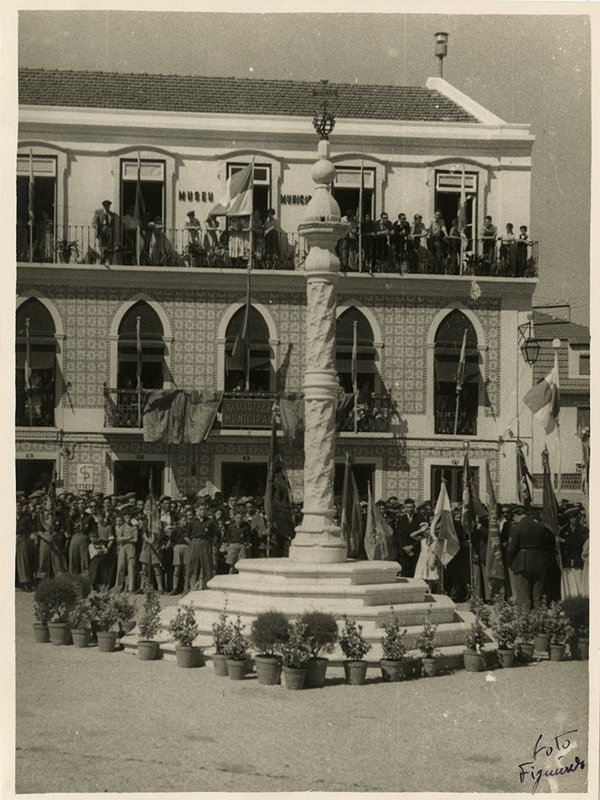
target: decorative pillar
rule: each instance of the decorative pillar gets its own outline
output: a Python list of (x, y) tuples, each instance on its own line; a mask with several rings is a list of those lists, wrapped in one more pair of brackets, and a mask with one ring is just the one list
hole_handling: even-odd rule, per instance
[(335, 167), (329, 159), (329, 142), (324, 133), (315, 125), (322, 136), (318, 148), (319, 159), (312, 168), (311, 176), (316, 185), (313, 196), (306, 209), (304, 220), (297, 230), (307, 241), (309, 252), (305, 264), (307, 283), (307, 300), (304, 390), (305, 427), (304, 490), (303, 520), (290, 547), (290, 560), (312, 563), (337, 563), (346, 561), (347, 548), (339, 527), (334, 524), (334, 491), (336, 412), (340, 388), (335, 367), (336, 329), (336, 287), (340, 263), (335, 251), (336, 242), (347, 232), (348, 225), (341, 222), (340, 208), (328, 188), (335, 178)]

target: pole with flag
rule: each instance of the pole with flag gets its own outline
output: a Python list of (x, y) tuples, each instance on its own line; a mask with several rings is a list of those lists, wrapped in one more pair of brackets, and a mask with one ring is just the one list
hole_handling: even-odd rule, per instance
[(367, 517), (364, 544), (364, 549), (369, 560), (395, 560), (395, 550), (393, 530), (383, 515), (374, 503), (371, 488), (371, 483), (369, 480), (368, 487), (368, 500)]
[(281, 545), (285, 539), (291, 540), (294, 535), (294, 523), (293, 500), (291, 488), (285, 468), (277, 437), (277, 426), (275, 413), (273, 413), (272, 420), (269, 460), (264, 507), (267, 524), (267, 558), (270, 554), (270, 544), (271, 536), (275, 535)]
[(249, 325), (249, 320), (251, 305), (251, 271), (248, 267), (247, 274), (247, 285), (246, 300), (244, 308), (244, 316), (242, 325), (236, 337), (229, 362), (229, 368), (242, 370), (244, 374), (244, 390), (249, 392), (250, 372), (250, 363), (251, 345)]
[(464, 252), (465, 240), (465, 236), (464, 232), (466, 228), (466, 206), (465, 183), (465, 173), (464, 166), (462, 166), (461, 173), (461, 187), (459, 207), (457, 213), (458, 229), (460, 237), (460, 255), (459, 274), (463, 273)]
[(534, 481), (529, 471), (522, 448), (522, 443), (517, 443), (517, 470), (518, 492), (519, 501), (528, 512), (532, 504), (532, 499), (531, 490), (529, 485), (529, 481)]
[(346, 451), (343, 487), (341, 517), (340, 524), (342, 536), (347, 545), (347, 557), (352, 558), (359, 558), (362, 541), (362, 518), (358, 490), (352, 469), (350, 455)]
[(30, 326), (30, 320), (28, 316), (25, 321), (25, 353), (24, 376), (24, 382), (30, 427), (33, 427), (33, 422), (32, 399), (31, 393), (32, 387), (32, 358), (31, 349)]
[(254, 177), (254, 158), (250, 164), (230, 175), (227, 181), (224, 194), (219, 202), (209, 211), (209, 216), (244, 217), (249, 217), (250, 236), (250, 244), (249, 267), (252, 267), (252, 224)]
[(471, 488), (470, 470), (468, 452), (468, 445), (465, 453), (463, 469), (463, 484), (462, 499), (461, 522), (464, 531), (468, 541), (469, 549), (469, 572), (470, 584), (472, 596), (475, 594), (474, 587), (473, 559), (472, 538), (475, 512)]
[[(543, 484), (542, 507), (541, 521), (552, 533), (555, 538), (555, 545), (556, 559), (560, 573), (560, 585), (553, 587), (554, 591), (550, 590), (549, 595), (556, 594), (564, 597), (568, 596), (567, 585), (563, 571), (562, 557), (560, 549), (559, 534), (558, 502), (552, 484), (552, 475), (549, 460), (549, 453), (546, 446), (541, 454), (543, 470)], [(550, 595), (549, 599), (560, 599), (559, 596), (551, 597)]]
[(363, 205), (364, 183), (364, 161), (361, 160), (360, 180), (359, 199), (357, 218), (358, 220), (358, 247), (359, 269), (359, 273), (362, 273), (363, 250), (363, 240), (362, 236), (363, 232)]
[(433, 543), (433, 551), (437, 559), (443, 567), (447, 566), (460, 550), (460, 545), (454, 525), (449, 497), (447, 491), (445, 479), (442, 479), (440, 490), (430, 528), (430, 536)]
[(358, 324), (355, 319), (353, 322), (353, 338), (351, 371), (353, 395), (354, 395), (354, 413), (353, 417), (354, 431), (356, 435), (358, 426), (358, 376), (357, 372), (358, 368), (358, 339), (357, 328)]
[(491, 590), (492, 598), (496, 595), (503, 596), (505, 580), (505, 573), (498, 520), (496, 496), (488, 462), (486, 460), (486, 475), (488, 510), (488, 539), (486, 553), (486, 573)]
[(28, 195), (28, 215), (29, 249), (29, 259), (30, 263), (33, 262), (33, 228), (35, 221), (35, 212), (34, 208), (35, 202), (35, 183), (33, 163), (33, 153), (31, 148), (29, 154), (29, 172)]
[(454, 435), (457, 435), (459, 410), (460, 402), (460, 397), (465, 378), (466, 364), (466, 349), (467, 331), (466, 328), (463, 334), (463, 338), (460, 355), (456, 376), (456, 401), (455, 408), (454, 431)]
[(140, 327), (141, 318), (137, 315), (136, 320), (136, 355), (137, 403), (138, 429), (142, 427), (141, 401), (142, 387), (142, 378), (143, 356)]
[(140, 266), (141, 240), (141, 230), (144, 222), (145, 214), (145, 206), (141, 188), (141, 158), (138, 150), (137, 161), (137, 173), (134, 208), (134, 217), (137, 223), (136, 232), (136, 264)]

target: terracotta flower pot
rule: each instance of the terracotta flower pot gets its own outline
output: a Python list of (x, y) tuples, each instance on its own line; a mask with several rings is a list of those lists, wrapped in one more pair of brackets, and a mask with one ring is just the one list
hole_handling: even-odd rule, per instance
[(403, 663), (404, 659), (381, 659), (380, 663), (382, 675), (384, 682), (399, 682), (404, 678)]
[(348, 660), (344, 662), (344, 667), (346, 682), (350, 685), (361, 685), (365, 683), (368, 664), (365, 660), (351, 661)]
[(305, 688), (321, 688), (324, 686), (327, 668), (329, 662), (327, 658), (318, 658), (314, 659), (310, 659), (307, 663), (306, 672)]
[(464, 667), (466, 671), (477, 672), (482, 672), (485, 667), (485, 658), (483, 653), (466, 649), (463, 653)]
[(89, 629), (72, 629), (71, 632), (72, 637), (74, 646), (80, 648), (84, 648), (89, 646), (91, 633)]
[(158, 659), (159, 653), (159, 642), (152, 640), (138, 640), (137, 647), (138, 656), (140, 660), (149, 661)]
[(228, 677), (227, 660), (227, 656), (223, 654), (219, 654), (215, 653), (212, 657), (213, 666), (215, 675), (222, 677)]
[(43, 624), (44, 623), (36, 622), (33, 625), (33, 638), (36, 643), (50, 643), (50, 638), (48, 626)]
[(438, 675), (439, 671), (439, 662), (436, 657), (428, 658), (421, 658), (422, 663), (423, 673), (425, 677), (434, 677)]
[(98, 648), (100, 652), (113, 652), (117, 641), (117, 631), (98, 631), (97, 634)]
[(175, 648), (177, 663), (180, 668), (192, 668), (199, 667), (204, 665), (203, 657), (201, 648), (197, 646), (190, 646), (176, 645)]
[(50, 622), (48, 626), (50, 637), (50, 639), (54, 645), (68, 645), (72, 643), (71, 634), (68, 623), (58, 622)]
[(284, 680), (287, 689), (296, 690), (304, 689), (306, 676), (306, 667), (302, 668), (283, 667)]
[(227, 673), (230, 679), (236, 681), (243, 680), (245, 677), (247, 669), (247, 659), (233, 659), (227, 658), (226, 662), (227, 668)]
[(562, 661), (564, 658), (566, 649), (566, 645), (562, 644), (558, 644), (550, 643), (550, 661)]
[(550, 638), (549, 634), (537, 634), (534, 639), (534, 648), (535, 652), (544, 653), (548, 653), (549, 647)]
[(257, 680), (260, 685), (279, 685), (281, 676), (281, 659), (277, 656), (273, 656), (257, 655), (254, 660), (256, 668)]
[(509, 668), (514, 666), (515, 660), (515, 649), (498, 649), (497, 653), (497, 657), (499, 665), (503, 668)]
[(533, 658), (535, 647), (533, 642), (521, 642), (520, 645), (520, 651), (525, 661), (531, 661)]

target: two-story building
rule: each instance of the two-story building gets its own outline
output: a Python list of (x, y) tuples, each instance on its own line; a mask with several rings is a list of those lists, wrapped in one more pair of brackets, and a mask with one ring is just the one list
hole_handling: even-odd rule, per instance
[[(260, 493), (266, 477), (272, 403), (301, 394), (305, 335), (305, 245), (297, 233), (312, 186), (309, 170), (317, 155), (312, 119), (320, 110), (319, 86), (303, 82), (23, 69), (19, 81), (19, 143), (17, 159), (17, 486), (28, 491), (56, 469), (67, 491), (89, 486), (106, 493), (146, 492), (151, 471), (157, 491), (177, 496), (213, 483), (226, 492)], [(425, 87), (337, 85), (328, 102), (337, 120), (331, 137), (336, 176), (333, 191), (343, 214), (392, 222), (403, 212), (413, 227), (409, 237), (364, 223), (352, 242), (339, 242), (343, 266), (338, 285), (338, 368), (341, 386), (349, 390), (355, 326), (357, 330), (359, 405), (341, 420), (337, 446), (340, 469), (347, 452), (353, 457), (360, 490), (371, 479), (376, 496), (436, 497), (442, 475), (457, 498), (466, 442), (472, 468), (481, 475), (488, 460), (502, 500), (516, 499), (516, 418), (521, 414), (520, 436), (527, 441), (532, 429), (520, 401), (531, 382), (531, 371), (520, 357), (518, 331), (530, 313), (539, 265), (534, 236), (520, 246), (502, 234), (506, 225), (529, 226), (532, 137), (528, 126), (506, 123), (440, 78), (429, 78)], [(174, 388), (219, 398), (218, 414), (205, 440), (194, 445), (143, 441), (141, 406), (148, 391)], [(253, 163), (253, 219), (209, 215), (224, 194), (230, 176)], [(245, 375), (230, 357), (244, 320), (248, 267), (251, 267), (250, 359)], [(296, 500), (302, 502), (302, 449), (291, 445), (283, 451)], [(463, 340), (467, 346), (463, 389), (457, 395), (456, 376)], [(437, 209), (447, 233), (442, 243), (428, 234)], [(461, 236), (450, 235), (457, 219)]]

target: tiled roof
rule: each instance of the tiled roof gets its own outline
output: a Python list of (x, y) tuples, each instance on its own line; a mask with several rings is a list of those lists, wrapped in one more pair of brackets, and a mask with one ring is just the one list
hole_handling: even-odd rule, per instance
[[(257, 114), (301, 116), (314, 116), (320, 100), (312, 94), (319, 84), (292, 80), (267, 80), (214, 77), (47, 70), (23, 68), (19, 72), (19, 101), (21, 105), (60, 106), (228, 114)], [(330, 84), (338, 93), (330, 102), (331, 109), (337, 118), (352, 118), (388, 120), (477, 123), (477, 119), (463, 108), (437, 91), (419, 87), (345, 84)]]
[(554, 350), (551, 343), (554, 338), (560, 339), (562, 344), (558, 351), (559, 379), (561, 393), (579, 394), (589, 398), (590, 377), (569, 377), (569, 345), (579, 345), (584, 349), (590, 345), (590, 333), (587, 327), (551, 316), (534, 310), (534, 337), (542, 342), (538, 359), (533, 368), (533, 382), (535, 383), (550, 373), (554, 364)]
[(539, 339), (548, 340), (558, 338), (562, 340), (568, 340), (570, 344), (577, 344), (588, 345), (590, 341), (590, 329), (582, 325), (548, 315), (538, 311), (533, 311), (533, 317), (535, 337)]

